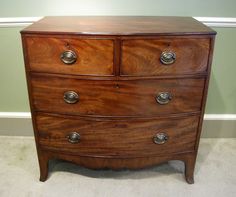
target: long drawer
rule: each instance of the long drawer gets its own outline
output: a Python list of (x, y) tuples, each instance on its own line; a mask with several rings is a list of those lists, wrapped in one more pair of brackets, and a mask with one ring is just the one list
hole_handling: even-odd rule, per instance
[(113, 40), (105, 39), (81, 39), (74, 37), (38, 37), (31, 36), (27, 37), (26, 36), (27, 52), (29, 64), (29, 69), (36, 72), (57, 73), (63, 74), (82, 75), (109, 76), (113, 75), (113, 61), (114, 51)]
[(70, 78), (56, 77), (49, 77), (41, 75), (32, 74), (32, 94), (34, 109), (38, 111), (67, 114), (80, 115), (103, 116), (160, 116), (168, 114), (173, 114), (200, 111), (204, 85), (205, 78), (191, 79), (146, 80), (117, 81), (101, 80), (102, 81), (90, 80), (82, 80)]
[(108, 120), (92, 119), (88, 119), (66, 116), (50, 115), (42, 113), (38, 113), (36, 116), (36, 122), (38, 133), (40, 146), (45, 149), (50, 149), (56, 151), (70, 152), (72, 154), (93, 156), (134, 157), (139, 157), (153, 155), (163, 155), (173, 153), (177, 153), (194, 150), (196, 136), (199, 117), (197, 116), (191, 116), (183, 118), (161, 119), (151, 119), (147, 120), (139, 119)]
[(199, 38), (187, 36), (183, 37), (165, 36), (154, 39), (139, 39), (123, 40), (121, 54), (122, 52), (121, 69), (121, 75), (132, 76), (144, 76), (167, 75), (173, 75), (192, 74), (205, 72), (207, 70), (208, 58), (210, 47), (210, 38)]

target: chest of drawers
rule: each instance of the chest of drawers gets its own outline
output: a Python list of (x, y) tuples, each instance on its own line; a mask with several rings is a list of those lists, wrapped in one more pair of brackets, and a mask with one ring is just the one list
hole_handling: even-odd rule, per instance
[(102, 168), (120, 169), (125, 168), (134, 169), (147, 167), (171, 160), (182, 160), (185, 165), (185, 176), (188, 183), (193, 183), (193, 176), (206, 101), (209, 78), (214, 42), (215, 32), (192, 18), (186, 17), (46, 17), (21, 31), (30, 104), (35, 137), (40, 169), (40, 181), (46, 181), (48, 173), (48, 160), (53, 159), (60, 159), (73, 162), (89, 168), (97, 169)]

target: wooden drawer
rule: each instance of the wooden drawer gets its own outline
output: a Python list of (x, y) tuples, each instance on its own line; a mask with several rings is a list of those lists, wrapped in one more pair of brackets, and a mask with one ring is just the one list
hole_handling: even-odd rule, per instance
[[(74, 154), (96, 156), (139, 157), (153, 155), (163, 155), (171, 153), (177, 153), (194, 150), (195, 141), (199, 117), (195, 116), (191, 116), (186, 118), (165, 119), (139, 120), (141, 119), (131, 120), (110, 120), (112, 121), (93, 119), (81, 119), (77, 117), (63, 117), (40, 114), (36, 116), (36, 120), (39, 137), (39, 144), (44, 148), (60, 151), (70, 152)], [(154, 143), (155, 135), (163, 132), (168, 138), (166, 142), (162, 144), (158, 144)], [(80, 139), (78, 143), (70, 143), (68, 140), (68, 136), (72, 132), (76, 132), (80, 135)]]
[[(206, 71), (207, 67), (209, 50), (210, 46), (210, 39), (208, 38), (176, 37), (171, 36), (167, 37), (161, 37), (157, 39), (140, 39), (122, 40), (122, 46), (121, 75), (134, 76), (147, 76), (162, 75), (191, 74), (198, 73)], [(166, 65), (160, 61), (161, 55), (164, 52), (175, 52), (175, 62), (169, 65)]]
[[(67, 114), (80, 115), (103, 116), (160, 116), (168, 114), (174, 114), (178, 113), (199, 111), (200, 110), (205, 79), (200, 78), (196, 79), (179, 79), (157, 80), (142, 80), (120, 81), (108, 81), (103, 80), (99, 81), (91, 80), (80, 80), (71, 78), (55, 77), (47, 77), (42, 75), (32, 74), (32, 95), (34, 108), (39, 111)], [(73, 91), (77, 93), (79, 98), (77, 103), (69, 104), (64, 101), (64, 94), (69, 91)], [(156, 97), (162, 92), (169, 92), (172, 96), (172, 98), (168, 104), (162, 105), (157, 102)]]
[[(39, 37), (29, 36), (31, 37), (26, 37), (27, 51), (30, 70), (38, 72), (55, 73), (65, 74), (82, 75), (87, 75), (106, 76), (113, 75), (113, 41), (104, 39), (85, 39), (60, 37)], [(69, 56), (71, 51), (74, 52), (77, 57), (76, 62), (68, 64), (64, 63), (61, 59), (61, 55), (66, 51)]]

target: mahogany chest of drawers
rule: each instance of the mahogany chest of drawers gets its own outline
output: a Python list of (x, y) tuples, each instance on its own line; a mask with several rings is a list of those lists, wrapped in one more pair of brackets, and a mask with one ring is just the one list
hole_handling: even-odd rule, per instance
[(73, 162), (89, 168), (106, 168), (117, 169), (126, 168), (133, 169), (146, 167), (170, 160), (182, 160), (185, 164), (185, 176), (188, 183), (193, 183), (193, 176), (205, 106), (214, 44), (214, 39), (216, 32), (190, 17), (46, 17), (21, 31), (29, 96), (35, 137), (40, 169), (40, 181), (46, 181), (48, 173), (48, 160), (53, 159), (61, 159)]

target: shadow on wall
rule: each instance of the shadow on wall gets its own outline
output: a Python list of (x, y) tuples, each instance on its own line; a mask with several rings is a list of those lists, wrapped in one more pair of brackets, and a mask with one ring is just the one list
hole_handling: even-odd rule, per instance
[(33, 129), (32, 125), (31, 118), (0, 118), (0, 126), (1, 124), (0, 136), (33, 136)]

